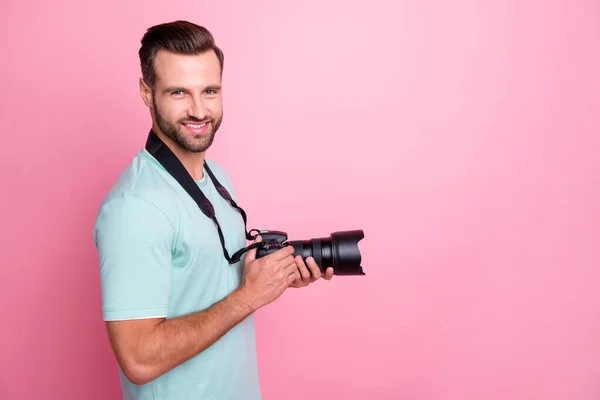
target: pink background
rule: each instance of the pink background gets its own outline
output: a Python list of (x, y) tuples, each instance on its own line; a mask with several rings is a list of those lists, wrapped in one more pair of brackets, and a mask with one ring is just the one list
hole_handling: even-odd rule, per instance
[(265, 400), (286, 399), (563, 400), (600, 399), (600, 264), (598, 260), (600, 224), (600, 94), (599, 7), (594, 1), (380, 1), (236, 2), (148, 1), (58, 2), (5, 0), (0, 7), (0, 108), (2, 127), (1, 187), (1, 260), (0, 399), (114, 399), (120, 396), (117, 372), (101, 319), (97, 257), (91, 237), (98, 204), (125, 165), (144, 143), (150, 120), (138, 94), (138, 46), (144, 30), (152, 24), (183, 18), (208, 26), (226, 53), (224, 123), (209, 155), (227, 167), (252, 228), (287, 230), (292, 240), (324, 236), (336, 230), (364, 229), (367, 237), (361, 243), (366, 277), (337, 277), (302, 290), (292, 290), (257, 314), (261, 379)]

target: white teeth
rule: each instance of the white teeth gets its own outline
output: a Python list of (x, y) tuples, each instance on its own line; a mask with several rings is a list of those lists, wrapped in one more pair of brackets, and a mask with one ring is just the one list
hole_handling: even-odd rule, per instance
[(206, 123), (201, 123), (203, 124), (186, 124), (186, 126), (188, 126), (193, 129), (200, 129), (206, 125)]

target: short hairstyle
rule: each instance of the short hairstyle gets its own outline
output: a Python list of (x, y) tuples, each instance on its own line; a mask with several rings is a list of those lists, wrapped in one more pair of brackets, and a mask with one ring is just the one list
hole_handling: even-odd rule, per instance
[(154, 60), (158, 51), (162, 49), (179, 54), (192, 55), (200, 54), (208, 51), (213, 50), (217, 56), (219, 61), (222, 75), (224, 60), (224, 55), (222, 51), (215, 43), (214, 37), (206, 28), (187, 21), (178, 20), (173, 22), (165, 23), (149, 27), (141, 40), (141, 46), (139, 50), (139, 55), (141, 66), (142, 76), (147, 85), (153, 90), (156, 79), (156, 74), (154, 66)]

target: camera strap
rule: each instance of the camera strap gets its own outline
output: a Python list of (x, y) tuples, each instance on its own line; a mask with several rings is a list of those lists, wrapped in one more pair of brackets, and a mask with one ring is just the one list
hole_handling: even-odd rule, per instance
[[(213, 206), (177, 157), (165, 143), (157, 136), (153, 130), (150, 130), (145, 147), (148, 152), (157, 160), (194, 200), (205, 215), (213, 221), (216, 226), (223, 251), (225, 257), (231, 265), (239, 261), (243, 253), (253, 248), (261, 246), (261, 243), (254, 243), (247, 247), (241, 249), (231, 256), (227, 252), (223, 233), (216, 217), (215, 211)], [(247, 219), (246, 214), (242, 208), (237, 205), (226, 188), (218, 181), (205, 160), (204, 167), (220, 195), (235, 209), (239, 211), (243, 219), (245, 235), (247, 240), (253, 240), (261, 232), (255, 228), (248, 232), (246, 227), (247, 223)], [(254, 231), (257, 232), (255, 236), (250, 233)]]

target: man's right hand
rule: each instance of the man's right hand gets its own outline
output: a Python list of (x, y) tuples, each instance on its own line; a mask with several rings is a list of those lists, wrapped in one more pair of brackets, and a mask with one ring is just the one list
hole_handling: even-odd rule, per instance
[[(287, 246), (263, 257), (256, 259), (256, 248), (249, 250), (243, 264), (243, 276), (240, 288), (248, 297), (250, 304), (253, 309), (257, 309), (266, 305), (277, 299), (288, 288), (291, 283), (300, 278), (300, 274), (294, 259), (293, 255), (294, 250), (292, 246)], [(254, 243), (260, 242), (263, 239), (259, 236), (255, 239)]]

